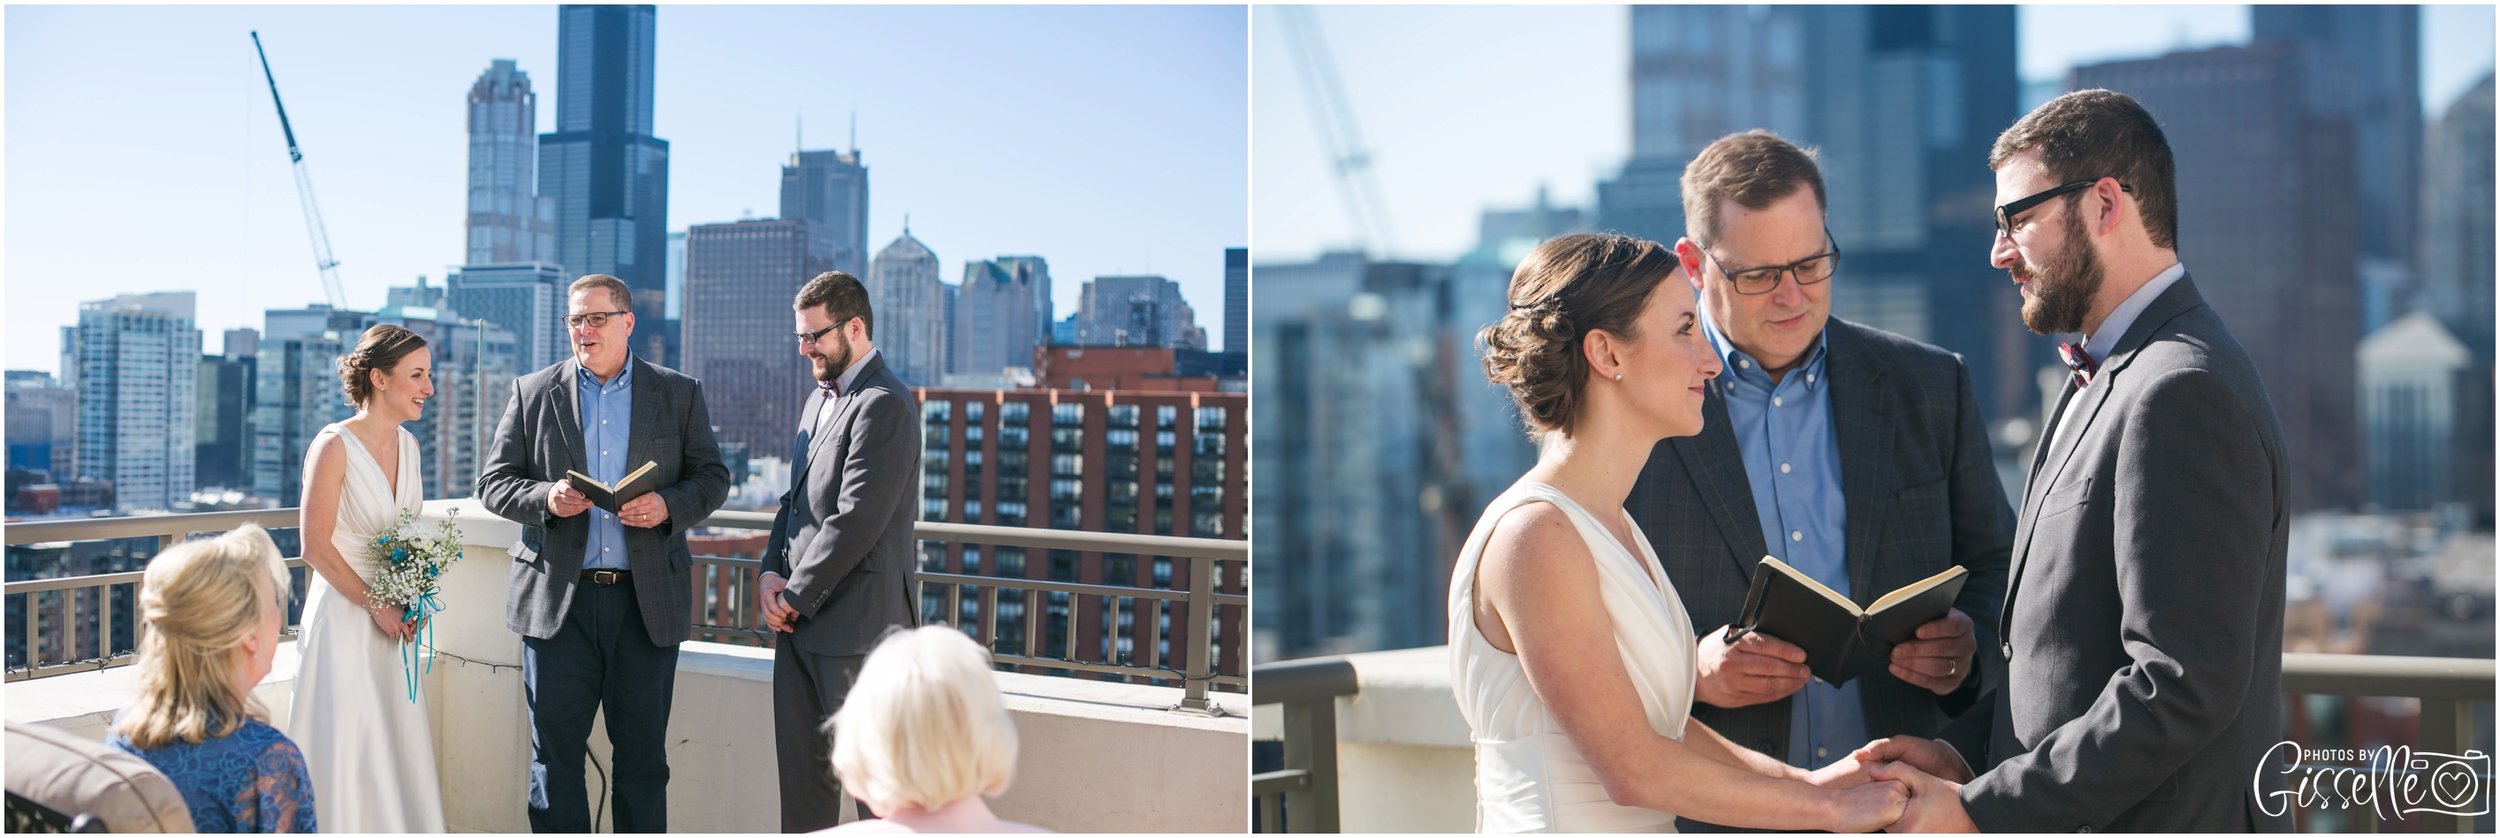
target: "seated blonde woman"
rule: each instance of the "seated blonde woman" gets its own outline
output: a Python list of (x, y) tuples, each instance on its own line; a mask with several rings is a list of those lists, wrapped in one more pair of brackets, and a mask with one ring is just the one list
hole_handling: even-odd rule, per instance
[(118, 717), (107, 742), (147, 761), (166, 776), (181, 793), (200, 832), (316, 832), (313, 789), (299, 748), (270, 724), (250, 691), (271, 669), (289, 591), (283, 561), (275, 544), (261, 528), (248, 524), (219, 538), (183, 543), (151, 559), (145, 571), (139, 606), (146, 630), (137, 665), (140, 681), (135, 702)]
[(831, 761), (844, 790), (883, 820), (855, 821), (824, 832), (987, 833), (1048, 831), (996, 818), (983, 800), (1003, 793), (1011, 782), (1018, 752), (1017, 735), (996, 687), (988, 653), (959, 631), (943, 626), (929, 626), (892, 633), (869, 654), (842, 708), (823, 727), (829, 737), (834, 732)]

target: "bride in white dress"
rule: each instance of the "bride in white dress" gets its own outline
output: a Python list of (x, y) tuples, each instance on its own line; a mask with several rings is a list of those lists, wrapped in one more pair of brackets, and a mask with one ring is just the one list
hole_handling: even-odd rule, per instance
[(1677, 814), (1746, 828), (1866, 831), (1886, 826), (1902, 814), (1908, 794), (1899, 782), (1871, 782), (1852, 758), (1809, 773), (1731, 743), (1689, 716), (1696, 674), (1692, 625), (1647, 540), (1621, 506), (1657, 441), (1701, 430), (1704, 390), (1721, 366), (1697, 326), (1692, 296), (1674, 252), (1656, 243), (1613, 234), (1581, 234), (1550, 240), (1523, 261), (1509, 284), (1510, 313), (1480, 334), (1488, 376), (1509, 389), (1531, 431), (1542, 437), (1539, 463), (1486, 509), (1455, 563), (1448, 612), (1453, 685), (1476, 747), (1477, 828), (1481, 831), (1673, 831)]
[(301, 656), (286, 732), (299, 744), (314, 786), (314, 804), (325, 832), (437, 833), (446, 831), (428, 716), (422, 690), (412, 703), (402, 670), (400, 642), (413, 634), (418, 624), (402, 620), (400, 608), (369, 606), (364, 575), (371, 570), (373, 539), (396, 524), (400, 511), (417, 509), (423, 500), (418, 441), (400, 425), (418, 417), (432, 391), (430, 353), (422, 336), (387, 323), (372, 327), (339, 366), (348, 400), (359, 408), (353, 417), (326, 427), (314, 438), (304, 465), (301, 530), (307, 564), (313, 568), (298, 643)]

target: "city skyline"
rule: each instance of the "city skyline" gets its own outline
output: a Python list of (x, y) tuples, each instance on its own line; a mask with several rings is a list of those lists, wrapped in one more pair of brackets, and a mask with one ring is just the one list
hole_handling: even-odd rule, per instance
[[(1530, 206), (1543, 190), (1554, 207), (1595, 209), (1597, 183), (1615, 177), (1632, 155), (1629, 10), (1619, 6), (1435, 8), (1324, 7), (1315, 15), (1388, 207), (1398, 249), (1374, 257), (1447, 263), (1475, 246), (1481, 211)], [(1261, 8), (1253, 32), (1253, 71), (1262, 82), (1253, 92), (1258, 154), (1254, 169), (1259, 265), (1301, 263), (1352, 245), (1352, 230), (1311, 114), (1308, 87), (1276, 8)], [(2016, 12), (2018, 84), (2057, 83), (2075, 66), (2248, 41), (2252, 26), (2247, 6), (2110, 7), (2021, 5)], [(2492, 7), (2422, 6), (2423, 119), (2430, 119), (2493, 67)], [(1465, 62), (1416, 59), (1465, 52)]]
[[(441, 280), (464, 259), (465, 94), (495, 59), (512, 59), (538, 90), (538, 127), (555, 127), (556, 7), (170, 9), (138, 19), (68, 8), (9, 9), (8, 144), (17, 175), (10, 178), (6, 310), (13, 323), (68, 325), (81, 299), (179, 289), (199, 290), (203, 331), (260, 326), (263, 311), (323, 301), (271, 102), (245, 34), (259, 30), (317, 188), (352, 308), (380, 309), (385, 287)], [(1039, 253), (1062, 275), (1058, 307), (1070, 311), (1082, 282), (1098, 275), (1163, 273), (1203, 304), (1222, 300), (1222, 250), (1246, 243), (1246, 41), (1239, 7), (922, 9), (669, 7), (659, 12), (653, 133), (670, 141), (670, 228), (776, 216), (782, 166), (794, 150), (859, 149), (877, 175), (867, 232), (871, 253), (900, 235), (904, 224), (956, 266), (999, 253)], [(11, 329), (5, 366), (58, 373), (59, 344), (52, 328)], [(880, 32), (839, 48), (822, 47), (822, 32)], [(996, 61), (948, 61), (969, 50)]]

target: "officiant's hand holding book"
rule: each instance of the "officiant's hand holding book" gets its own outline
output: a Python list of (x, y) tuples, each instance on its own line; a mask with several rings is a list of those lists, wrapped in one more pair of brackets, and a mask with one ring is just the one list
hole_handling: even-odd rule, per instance
[(1746, 633), (1757, 632), (1792, 643), (1807, 652), (1806, 664), (1817, 679), (1836, 686), (1853, 679), (1886, 671), (1893, 647), (1916, 638), (1917, 627), (1948, 614), (1969, 574), (1960, 565), (1886, 594), (1864, 608), (1774, 557), (1765, 556), (1756, 570), (1739, 622), (1730, 627), (1727, 640), (1732, 643)]
[(633, 499), (656, 489), (656, 461), (648, 461), (612, 485), (595, 479), (578, 471), (567, 470), (566, 482), (590, 500), (593, 505), (612, 514), (622, 514), (622, 507)]

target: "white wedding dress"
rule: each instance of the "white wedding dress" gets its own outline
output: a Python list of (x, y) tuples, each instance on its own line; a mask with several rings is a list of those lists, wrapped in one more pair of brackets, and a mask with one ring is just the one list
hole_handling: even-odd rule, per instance
[(1503, 515), (1524, 503), (1545, 502), (1565, 510), (1595, 557), (1603, 605), (1613, 623), (1616, 646), (1654, 732), (1681, 741), (1697, 681), (1696, 633), (1644, 534), (1625, 516), (1641, 554), (1629, 553), (1593, 515), (1555, 488), (1523, 479), (1490, 504), (1468, 539), (1453, 570), (1448, 614), (1452, 679), (1459, 707), (1471, 730), (1476, 756), (1476, 828), (1483, 832), (1675, 832), (1674, 814), (1613, 804), (1593, 770), (1530, 685), (1518, 658), (1491, 645), (1476, 628), (1473, 616), (1476, 573), (1489, 536)]
[[(315, 572), (311, 577), (298, 643), (301, 661), (292, 696), (287, 734), (299, 745), (313, 783), (317, 819), (323, 832), (390, 833), (446, 833), (434, 749), (421, 682), (415, 702), (410, 701), (398, 643), (383, 636), (359, 602), (350, 601)], [(370, 576), (373, 540), (394, 525), (401, 510), (416, 510), (422, 504), (421, 461), (415, 436), (401, 427), (396, 486), (391, 485), (373, 454), (351, 433), (335, 423), (321, 431), (343, 439), (347, 462), (331, 544), (359, 576)]]

